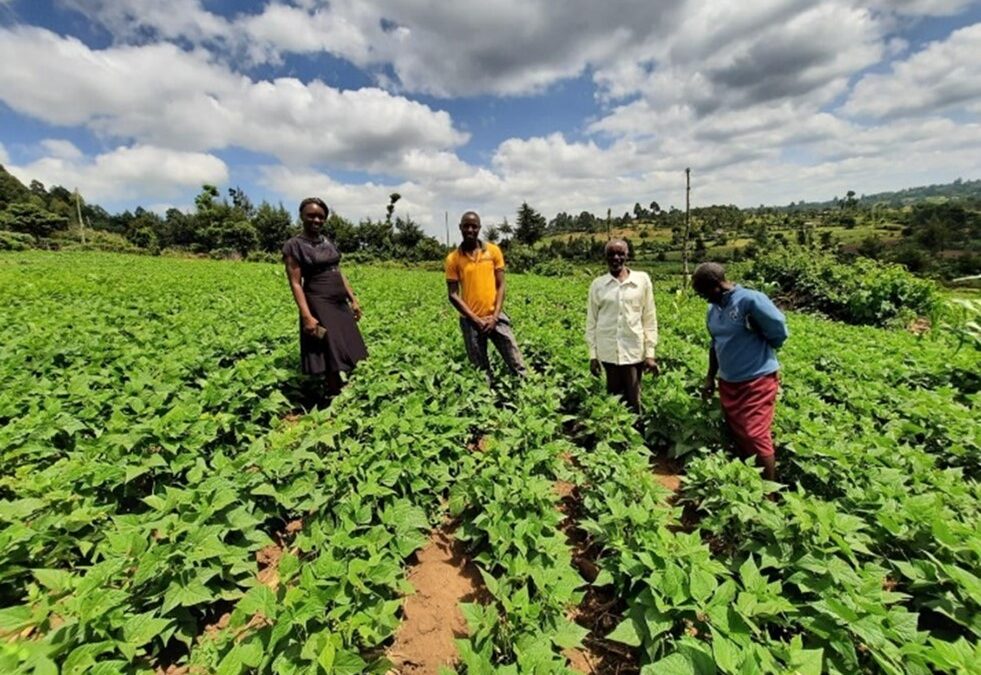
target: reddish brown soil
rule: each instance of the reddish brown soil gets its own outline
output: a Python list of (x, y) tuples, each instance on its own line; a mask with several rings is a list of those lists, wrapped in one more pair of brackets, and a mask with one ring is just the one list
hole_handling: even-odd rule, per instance
[(470, 452), (486, 452), (489, 446), (488, 436), (484, 435), (480, 435), (469, 442), (466, 446)]
[(157, 667), (156, 672), (155, 670), (156, 675), (187, 675), (191, 672), (188, 666), (181, 666), (171, 665), (165, 669), (161, 667)]
[[(591, 674), (637, 673), (638, 669), (636, 659), (629, 649), (619, 649), (615, 643), (610, 643), (599, 637), (609, 633), (620, 621), (622, 608), (617, 598), (609, 594), (606, 590), (589, 586), (581, 604), (570, 612), (568, 618), (591, 631), (581, 648), (563, 650), (572, 671)], [(576, 525), (582, 514), (581, 497), (576, 486), (560, 481), (555, 484), (555, 489), (562, 499), (559, 507), (565, 518), (560, 526), (572, 550), (572, 562), (585, 580), (591, 582), (596, 579), (600, 569), (596, 562), (597, 552), (587, 534)]]
[(576, 486), (572, 483), (565, 481), (557, 480), (554, 485), (554, 490), (559, 497), (564, 500), (568, 497), (572, 496), (575, 490)]
[(667, 458), (658, 456), (654, 460), (653, 471), (658, 482), (664, 487), (676, 493), (680, 491), (681, 480), (678, 474), (678, 469), (675, 462)]
[(275, 591), (278, 587), (279, 583), (278, 565), (284, 551), (282, 547), (275, 544), (271, 544), (256, 552), (256, 558), (260, 569), (257, 575), (257, 580), (264, 585)]
[(909, 332), (919, 336), (929, 331), (931, 327), (930, 321), (926, 318), (920, 317), (910, 323), (907, 328)]
[(459, 607), (459, 603), (476, 601), (482, 598), (481, 580), (477, 567), (465, 557), (463, 544), (454, 539), (449, 527), (445, 526), (433, 532), (427, 545), (416, 553), (417, 563), (410, 568), (408, 578), (415, 590), (414, 594), (406, 597), (403, 607), (403, 621), (386, 656), (394, 663), (394, 673), (409, 675), (438, 673), (440, 666), (452, 666), (458, 657), (454, 640), (467, 634), (467, 627)]

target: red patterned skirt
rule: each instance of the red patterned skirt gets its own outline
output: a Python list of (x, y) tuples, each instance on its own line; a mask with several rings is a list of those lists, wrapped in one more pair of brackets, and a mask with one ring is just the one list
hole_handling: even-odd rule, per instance
[(719, 380), (719, 395), (722, 408), (728, 425), (743, 452), (761, 457), (770, 457), (774, 455), (772, 427), (779, 384), (778, 374), (775, 372), (749, 381), (734, 383)]

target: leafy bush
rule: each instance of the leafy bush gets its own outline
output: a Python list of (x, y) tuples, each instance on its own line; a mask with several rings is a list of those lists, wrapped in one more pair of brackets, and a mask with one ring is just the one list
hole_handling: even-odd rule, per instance
[(531, 273), (554, 277), (575, 275), (578, 268), (572, 263), (551, 253), (529, 247), (511, 240), (505, 251), (505, 258), (508, 270), (512, 272), (523, 273)]
[(750, 280), (774, 286), (780, 300), (792, 307), (819, 311), (831, 317), (848, 323), (881, 326), (918, 316), (933, 315), (941, 305), (941, 298), (934, 283), (915, 277), (899, 265), (878, 263), (867, 259), (857, 259), (846, 265), (829, 254), (807, 249), (789, 247), (758, 255), (747, 274)]
[(55, 233), (51, 239), (58, 244), (60, 250), (72, 251), (89, 250), (109, 252), (138, 253), (146, 252), (120, 234), (101, 230), (86, 229), (84, 242), (83, 244), (81, 230), (76, 227), (61, 232)]
[(229, 247), (221, 247), (210, 250), (208, 255), (213, 259), (218, 260), (242, 260), (242, 254), (237, 249)]
[(277, 252), (261, 251), (250, 251), (246, 257), (246, 260), (250, 262), (273, 263), (277, 264), (282, 262), (282, 254)]
[(35, 241), (31, 235), (23, 233), (4, 230), (0, 230), (0, 251), (20, 251), (27, 250), (34, 247)]

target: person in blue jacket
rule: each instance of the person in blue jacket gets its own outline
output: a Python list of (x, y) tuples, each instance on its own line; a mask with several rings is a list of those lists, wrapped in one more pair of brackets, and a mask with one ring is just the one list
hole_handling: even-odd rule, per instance
[(767, 480), (776, 480), (776, 461), (772, 433), (772, 427), (779, 384), (778, 373), (780, 366), (775, 353), (789, 337), (785, 316), (764, 293), (745, 288), (726, 279), (724, 267), (712, 262), (700, 265), (693, 274), (692, 282), (695, 292), (709, 302), (706, 321), (711, 340), (709, 355), (709, 368), (703, 391), (705, 398), (711, 398), (715, 391), (717, 378), (720, 402), (728, 425), (742, 451), (748, 456), (755, 456)]

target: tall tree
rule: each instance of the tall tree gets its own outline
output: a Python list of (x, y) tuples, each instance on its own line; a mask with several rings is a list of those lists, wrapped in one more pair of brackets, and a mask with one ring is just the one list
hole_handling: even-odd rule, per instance
[(520, 242), (528, 245), (532, 245), (541, 239), (545, 232), (546, 226), (546, 221), (544, 217), (534, 209), (527, 202), (523, 202), (518, 212), (517, 225), (515, 236)]
[(259, 249), (269, 252), (276, 252), (280, 250), (284, 243), (293, 232), (293, 222), (290, 214), (281, 203), (276, 208), (264, 200), (255, 212), (251, 222), (257, 233)]
[(421, 227), (409, 218), (396, 217), (395, 232), (393, 236), (393, 240), (396, 246), (408, 249), (414, 248), (425, 236)]

